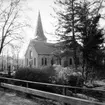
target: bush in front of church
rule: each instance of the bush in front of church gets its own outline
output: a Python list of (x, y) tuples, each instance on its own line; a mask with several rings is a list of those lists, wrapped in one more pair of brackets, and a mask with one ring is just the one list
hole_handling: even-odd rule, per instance
[[(20, 68), (17, 72), (16, 70), (15, 77), (13, 78), (18, 79), (25, 80), (37, 82), (47, 83), (51, 83), (52, 81), (53, 76), (55, 75), (55, 71), (53, 67), (51, 66), (43, 68), (42, 69), (36, 68)], [(54, 88), (44, 85), (34, 84), (29, 84), (29, 87), (32, 88), (33, 88), (46, 91), (54, 92)], [(26, 87), (26, 83), (20, 82), (15, 82), (16, 85), (21, 85)]]
[[(64, 85), (69, 85), (74, 86), (78, 85), (76, 84), (77, 82), (79, 87), (80, 86), (82, 85), (80, 84), (84, 82), (80, 80), (83, 80), (79, 78), (80, 79), (77, 79), (78, 77), (72, 68), (66, 68), (62, 67), (59, 65), (54, 65), (56, 66), (52, 66), (41, 68), (42, 69), (36, 68), (21, 68), (16, 72), (15, 77), (17, 79), (32, 81), (36, 82), (49, 83)], [(29, 88), (33, 88), (35, 89), (42, 90), (50, 92), (62, 93), (62, 88), (50, 86), (38, 84), (29, 84), (29, 86), (28, 84)], [(26, 83), (20, 82), (15, 82), (16, 85), (21, 85), (26, 87), (27, 86)]]
[(80, 70), (76, 71), (75, 68), (71, 67), (63, 67), (60, 65), (55, 65), (54, 68), (56, 72), (55, 79), (55, 83), (57, 83), (62, 85), (66, 84), (64, 85), (77, 86), (81, 87), (82, 86), (84, 81), (82, 77), (82, 72), (81, 74)]

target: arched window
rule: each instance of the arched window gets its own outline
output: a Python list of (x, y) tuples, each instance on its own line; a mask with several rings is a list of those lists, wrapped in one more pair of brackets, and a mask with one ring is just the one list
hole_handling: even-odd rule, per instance
[(34, 58), (34, 64), (36, 67), (36, 58)]
[(72, 65), (72, 58), (69, 58), (69, 65)]
[(32, 67), (33, 63), (33, 60), (30, 60), (29, 62), (29, 66)]
[(51, 60), (51, 65), (55, 64), (54, 63), (53, 57)]
[(47, 58), (45, 58), (45, 65), (47, 65)]
[(61, 59), (59, 59), (59, 63), (61, 66)]
[(29, 56), (30, 54), (30, 59), (32, 59), (32, 55), (33, 57), (32, 52), (31, 50), (30, 52)]
[(44, 59), (42, 57), (42, 65), (44, 65)]

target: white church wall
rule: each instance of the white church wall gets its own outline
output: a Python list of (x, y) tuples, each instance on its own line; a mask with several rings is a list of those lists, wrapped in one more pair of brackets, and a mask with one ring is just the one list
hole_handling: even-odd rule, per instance
[[(38, 59), (39, 59), (38, 63), (40, 68), (41, 67), (50, 66), (51, 64), (51, 56), (48, 54), (49, 55), (45, 54), (39, 54)], [(43, 58), (43, 62), (42, 60)], [(46, 61), (45, 62), (45, 60), (46, 60)]]
[[(68, 57), (63, 57), (61, 60), (61, 64), (64, 68), (65, 65), (65, 61), (67, 61), (67, 65), (70, 66), (74, 67), (74, 60), (72, 55)], [(70, 64), (70, 60), (71, 58), (71, 62)]]
[(32, 48), (33, 56), (33, 67), (38, 67), (38, 63), (39, 59), (38, 61), (38, 55), (35, 49), (36, 48)]
[[(38, 55), (35, 49), (35, 47), (34, 49), (32, 45), (31, 44), (28, 48), (27, 52), (25, 56), (25, 65), (28, 67), (38, 67)], [(30, 51), (32, 53), (31, 55), (31, 59), (30, 56)], [(35, 60), (37, 61), (34, 61)]]

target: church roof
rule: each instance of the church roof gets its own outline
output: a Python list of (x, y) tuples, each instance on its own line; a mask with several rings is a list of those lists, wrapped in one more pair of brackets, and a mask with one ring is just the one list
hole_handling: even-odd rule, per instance
[[(32, 48), (36, 48), (35, 49), (38, 54), (52, 54), (52, 53), (55, 49), (54, 44), (50, 43), (47, 43), (46, 41), (47, 39), (44, 34), (41, 20), (40, 11), (38, 14), (37, 27), (36, 25), (35, 38), (34, 39), (30, 41), (29, 46), (31, 45), (34, 47)], [(28, 48), (25, 54), (26, 55), (28, 50)]]
[(35, 39), (42, 41), (46, 41), (47, 39), (44, 34), (42, 24), (40, 13), (39, 11), (38, 16), (38, 18), (35, 32)]
[(33, 45), (35, 49), (38, 54), (52, 54), (53, 50), (54, 52), (55, 50), (54, 44), (50, 43), (47, 43), (42, 41), (34, 40), (33, 40), (29, 43), (33, 43), (31, 44)]

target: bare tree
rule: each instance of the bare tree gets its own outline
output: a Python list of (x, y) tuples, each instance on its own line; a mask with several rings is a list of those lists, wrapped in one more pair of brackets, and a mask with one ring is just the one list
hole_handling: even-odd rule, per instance
[(19, 63), (19, 56), (21, 48), (21, 45), (23, 44), (20, 44), (16, 45), (11, 45), (11, 48), (13, 56), (14, 64), (15, 62), (14, 67), (15, 65), (17, 70), (18, 69), (20, 64)]
[(26, 27), (26, 24), (23, 22), (22, 21), (20, 17), (20, 6), (19, 8), (20, 4), (20, 0), (12, 0), (6, 1), (0, 0), (0, 55), (2, 51), (2, 50), (4, 47), (5, 46), (10, 44), (14, 41), (21, 40), (23, 39), (22, 35), (20, 35), (23, 27)]

